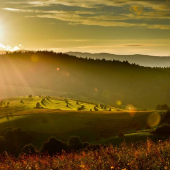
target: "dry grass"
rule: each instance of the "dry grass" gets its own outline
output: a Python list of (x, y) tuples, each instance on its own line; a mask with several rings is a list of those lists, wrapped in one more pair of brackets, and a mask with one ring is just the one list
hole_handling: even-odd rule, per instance
[(18, 169), (23, 170), (21, 169), (42, 170), (58, 170), (56, 169), (63, 170), (109, 170), (113, 169), (118, 170), (116, 169), (127, 170), (162, 170), (166, 170), (170, 169), (170, 140), (164, 142), (160, 141), (156, 144), (149, 139), (144, 143), (138, 143), (138, 145), (133, 145), (127, 146), (126, 143), (122, 143), (119, 147), (114, 147), (111, 145), (106, 148), (101, 148), (97, 151), (89, 151), (87, 152), (83, 151), (79, 153), (64, 153), (61, 155), (57, 155), (53, 157), (50, 157), (46, 155), (40, 156), (41, 155), (31, 156), (22, 156), (18, 158), (14, 158), (7, 155), (7, 153), (5, 157), (1, 157), (0, 167), (5, 170), (12, 169)]

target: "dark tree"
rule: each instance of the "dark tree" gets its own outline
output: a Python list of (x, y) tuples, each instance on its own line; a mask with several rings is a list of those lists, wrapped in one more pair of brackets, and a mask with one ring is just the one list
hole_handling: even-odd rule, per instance
[(101, 109), (103, 109), (104, 105), (102, 104), (100, 104)]
[(124, 137), (124, 133), (122, 132), (120, 132), (119, 135), (119, 137)]
[(35, 154), (37, 150), (35, 146), (31, 144), (27, 144), (29, 145), (25, 145), (21, 150), (22, 153), (29, 154)]
[(71, 136), (68, 140), (68, 144), (71, 150), (76, 151), (80, 150), (80, 148), (81, 150), (83, 146), (81, 141), (79, 137), (77, 136)]
[(20, 103), (24, 104), (24, 101), (22, 100), (21, 99)]
[(94, 105), (94, 111), (98, 111), (98, 110)]
[(6, 145), (6, 141), (4, 137), (2, 136), (0, 136), (0, 153), (4, 151), (5, 151)]
[(160, 104), (158, 104), (156, 108), (156, 110), (162, 110), (162, 108)]
[(36, 105), (37, 106), (34, 108), (39, 108), (37, 109), (42, 108), (43, 108), (40, 103), (41, 102), (37, 102)]
[(68, 104), (69, 103), (67, 99), (65, 99), (66, 104)]
[(43, 144), (41, 149), (39, 150), (43, 153), (47, 153), (51, 156), (53, 156), (55, 154), (61, 154), (62, 152), (62, 150), (66, 150), (67, 149), (67, 145), (63, 142), (62, 141), (57, 139), (54, 137), (50, 137), (47, 142), (46, 140)]
[(83, 144), (83, 148), (87, 148), (90, 144), (87, 142), (83, 142), (82, 146)]

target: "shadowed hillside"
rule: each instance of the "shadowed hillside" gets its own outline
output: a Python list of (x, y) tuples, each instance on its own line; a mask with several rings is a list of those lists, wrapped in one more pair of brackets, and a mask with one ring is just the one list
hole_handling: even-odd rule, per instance
[[(1, 89), (0, 94), (1, 98), (19, 95), (23, 95), (34, 94), (38, 92), (42, 92), (46, 88), (45, 95), (50, 95), (55, 94), (56, 91), (65, 92), (69, 97), (76, 98), (86, 97), (87, 100), (97, 100), (104, 103), (110, 104), (114, 106), (118, 100), (125, 106), (128, 104), (132, 104), (136, 107), (143, 108), (155, 108), (157, 104), (170, 104), (170, 91), (169, 87), (170, 83), (170, 69), (142, 67), (134, 64), (130, 64), (126, 62), (99, 60), (79, 58), (65, 54), (59, 53), (57, 54), (53, 52), (42, 52), (20, 52), (8, 53), (4, 55), (0, 55), (0, 75)], [(4, 89), (6, 85), (12, 87)], [(25, 88), (29, 88), (28, 92)], [(38, 89), (42, 89), (38, 91)]]

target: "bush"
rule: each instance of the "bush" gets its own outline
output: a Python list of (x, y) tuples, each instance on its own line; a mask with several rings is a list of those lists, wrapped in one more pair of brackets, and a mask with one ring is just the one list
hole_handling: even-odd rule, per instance
[(77, 136), (71, 136), (68, 140), (68, 144), (71, 150), (76, 151), (80, 150), (80, 148), (81, 150), (83, 146), (81, 141), (79, 137)]
[(91, 144), (86, 148), (91, 151), (99, 150), (101, 147), (101, 145), (95, 144)]
[(150, 133), (153, 133), (151, 134), (165, 135), (170, 135), (170, 125), (165, 125), (158, 127)]
[(85, 106), (84, 105), (80, 105), (82, 106), (80, 107), (76, 110), (80, 110), (80, 111), (85, 109)]
[(124, 133), (122, 132), (120, 132), (118, 136), (120, 137), (124, 137)]
[(4, 137), (2, 136), (0, 136), (0, 153), (4, 151), (5, 151), (6, 145), (6, 141)]
[(23, 153), (28, 154), (35, 154), (37, 149), (36, 148), (34, 145), (30, 144), (26, 145), (21, 149), (22, 154)]
[(55, 154), (61, 154), (62, 152), (62, 150), (66, 150), (67, 149), (67, 145), (63, 142), (62, 141), (55, 138), (55, 137), (51, 137), (47, 140), (49, 141), (45, 141), (42, 146), (40, 150), (42, 153), (47, 153), (51, 156), (53, 156)]
[(39, 109), (43, 108), (40, 103), (41, 102), (37, 102), (36, 105), (35, 109), (36, 108)]
[(24, 104), (24, 101), (22, 100), (19, 102), (22, 104)]
[(84, 147), (82, 148), (87, 148), (90, 144), (87, 142), (83, 142), (82, 146)]

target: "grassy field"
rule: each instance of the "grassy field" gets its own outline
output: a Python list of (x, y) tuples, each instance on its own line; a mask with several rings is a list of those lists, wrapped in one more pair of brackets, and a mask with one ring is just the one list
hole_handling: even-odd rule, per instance
[[(21, 97), (15, 98), (5, 99), (1, 101), (0, 116), (0, 129), (3, 130), (8, 127), (20, 128), (23, 130), (32, 132), (35, 134), (35, 138), (33, 144), (40, 147), (42, 142), (52, 135), (66, 142), (69, 136), (76, 135), (80, 137), (82, 141), (87, 141), (93, 143), (110, 143), (117, 144), (121, 142), (125, 139), (128, 141), (132, 141), (140, 139), (145, 139), (150, 136), (149, 132), (144, 131), (147, 125), (148, 118), (154, 111), (147, 111), (129, 112), (125, 110), (122, 110), (109, 106), (108, 105), (106, 110), (99, 107), (98, 108), (99, 111), (94, 111), (94, 107), (96, 104), (83, 101), (78, 101), (68, 99), (68, 105), (63, 97), (48, 97), (38, 96), (30, 97)], [(125, 135), (125, 138), (119, 138), (118, 135), (121, 130)], [(81, 105), (85, 105), (85, 109), (81, 111), (77, 111), (77, 108), (83, 106)], [(39, 109), (35, 108), (38, 101), (43, 108)], [(107, 111), (111, 108), (112, 111)]]

